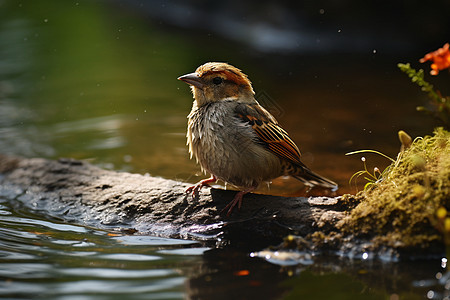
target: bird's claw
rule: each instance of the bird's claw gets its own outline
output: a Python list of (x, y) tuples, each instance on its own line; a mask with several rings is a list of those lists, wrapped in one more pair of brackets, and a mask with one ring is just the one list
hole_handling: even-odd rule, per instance
[(238, 204), (238, 209), (240, 210), (242, 202), (243, 193), (242, 192), (238, 192), (232, 201), (225, 206), (220, 212), (221, 214), (228, 209), (226, 216), (228, 217), (230, 216), (232, 212), (234, 207)]
[(209, 187), (210, 185), (209, 184), (216, 181), (218, 179), (214, 176), (213, 176), (210, 178), (202, 180), (196, 184), (186, 189), (185, 193), (188, 193), (186, 194), (192, 193), (193, 197), (199, 196), (198, 195), (199, 193), (202, 188), (202, 187), (207, 186)]
[(202, 187), (206, 185), (206, 186), (210, 186), (206, 184), (204, 184), (201, 182), (198, 183), (186, 189), (185, 193), (189, 194), (192, 193), (193, 197), (197, 196)]
[(250, 192), (251, 192), (256, 189), (256, 187), (252, 187), (243, 191), (239, 191), (235, 196), (232, 201), (225, 206), (221, 211), (220, 213), (222, 213), (228, 209), (226, 216), (229, 217), (231, 214), (235, 206), (237, 205), (239, 210), (241, 209), (242, 202), (243, 196)]

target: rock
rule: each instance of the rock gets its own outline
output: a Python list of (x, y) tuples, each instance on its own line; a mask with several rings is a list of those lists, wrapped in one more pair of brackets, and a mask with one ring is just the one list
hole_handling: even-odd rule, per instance
[(0, 156), (0, 196), (21, 201), (27, 206), (42, 213), (70, 222), (101, 228), (121, 230), (131, 233), (148, 234), (165, 237), (185, 238), (231, 244), (254, 249), (280, 243), (285, 236), (292, 234), (305, 236), (320, 228), (333, 229), (338, 220), (344, 218), (337, 198), (315, 197), (307, 198), (289, 198), (256, 194), (245, 195), (241, 210), (236, 209), (230, 217), (220, 212), (234, 197), (235, 191), (204, 188), (196, 199), (184, 194), (188, 184), (156, 177), (104, 170), (85, 162), (71, 159), (50, 160), (37, 158), (30, 159), (6, 156)]

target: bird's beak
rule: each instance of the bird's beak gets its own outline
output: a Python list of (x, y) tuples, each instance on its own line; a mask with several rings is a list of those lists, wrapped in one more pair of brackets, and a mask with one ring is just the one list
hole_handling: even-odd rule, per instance
[(201, 89), (204, 87), (204, 84), (201, 78), (195, 73), (191, 73), (189, 74), (188, 74), (178, 77), (178, 81), (179, 80), (183, 81), (190, 85), (197, 87)]

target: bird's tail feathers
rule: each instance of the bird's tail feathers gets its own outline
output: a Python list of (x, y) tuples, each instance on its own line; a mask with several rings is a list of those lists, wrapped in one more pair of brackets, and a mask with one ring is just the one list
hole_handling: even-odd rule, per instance
[(314, 186), (318, 186), (329, 189), (333, 191), (335, 191), (338, 189), (338, 185), (334, 182), (311, 171), (311, 170), (304, 168), (303, 170), (304, 172), (300, 175), (294, 175), (293, 177), (305, 184), (305, 185), (313, 187)]

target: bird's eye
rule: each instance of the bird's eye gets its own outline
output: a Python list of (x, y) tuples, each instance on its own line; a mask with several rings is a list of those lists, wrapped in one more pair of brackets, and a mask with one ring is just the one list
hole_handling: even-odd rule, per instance
[(223, 78), (219, 77), (214, 77), (216, 78), (212, 78), (214, 79), (212, 80), (214, 84), (218, 85), (222, 83), (223, 82)]

